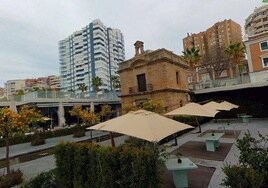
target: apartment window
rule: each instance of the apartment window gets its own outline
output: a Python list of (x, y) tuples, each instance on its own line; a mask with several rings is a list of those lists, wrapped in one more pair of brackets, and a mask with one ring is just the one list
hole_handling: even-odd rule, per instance
[(263, 67), (268, 67), (268, 57), (263, 57), (265, 58), (262, 58), (263, 63)]
[(145, 74), (139, 74), (141, 75), (137, 75), (138, 89), (139, 92), (143, 92), (147, 90), (146, 85), (146, 81)]
[(261, 50), (264, 51), (262, 50), (267, 50), (268, 48), (268, 44), (266, 40), (265, 42), (261, 42), (260, 45)]

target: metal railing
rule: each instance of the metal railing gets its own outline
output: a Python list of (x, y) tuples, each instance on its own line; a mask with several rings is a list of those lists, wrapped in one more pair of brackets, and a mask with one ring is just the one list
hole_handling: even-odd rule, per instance
[(145, 90), (143, 91), (139, 91), (139, 90), (138, 86), (129, 87), (129, 94), (133, 94), (141, 92), (149, 92), (154, 90), (153, 85), (151, 84), (147, 84)]

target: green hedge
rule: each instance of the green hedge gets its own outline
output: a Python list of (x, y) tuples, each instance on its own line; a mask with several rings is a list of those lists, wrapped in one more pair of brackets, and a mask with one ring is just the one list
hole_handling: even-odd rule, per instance
[[(74, 127), (61, 129), (59, 129), (54, 131), (42, 132), (39, 133), (44, 139), (63, 136), (74, 134), (78, 129), (86, 129), (86, 126), (81, 126), (83, 127), (77, 126)], [(34, 136), (35, 135), (20, 135), (22, 136), (17, 136), (10, 138), (10, 145), (12, 145), (24, 143), (31, 142), (33, 140)], [(0, 147), (4, 147), (5, 145), (5, 139), (0, 139)]]
[(20, 187), (22, 188), (55, 188), (59, 187), (57, 183), (57, 181), (53, 172), (53, 170), (50, 171), (46, 172), (44, 172), (40, 173), (40, 174), (26, 182)]
[(109, 147), (101, 147), (97, 145), (76, 143), (62, 143), (56, 147), (55, 153), (56, 163), (56, 168), (55, 172), (57, 179), (63, 185), (70, 188), (104, 187), (115, 188), (121, 187), (136, 188), (136, 187), (153, 188), (161, 187), (161, 178), (163, 170), (163, 162), (159, 158), (159, 152), (152, 148), (154, 147), (138, 148), (130, 147), (127, 145), (115, 148)]

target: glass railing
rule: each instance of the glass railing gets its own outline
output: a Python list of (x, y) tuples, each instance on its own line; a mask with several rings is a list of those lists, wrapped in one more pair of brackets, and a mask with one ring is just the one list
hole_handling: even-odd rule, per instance
[(194, 90), (201, 90), (213, 88), (222, 87), (226, 87), (238, 85), (246, 84), (250, 83), (250, 79), (248, 75), (244, 75), (244, 76), (234, 78), (230, 78), (215, 80), (207, 80), (199, 82), (194, 84), (195, 86), (194, 88), (193, 83), (189, 83), (189, 89)]
[(80, 99), (88, 99), (107, 100), (120, 100), (118, 96), (120, 95), (120, 92), (116, 91), (104, 92), (103, 93), (99, 92), (98, 94), (95, 92), (74, 94), (73, 92), (69, 92), (51, 91), (36, 91), (34, 92), (27, 93), (24, 95), (18, 95), (14, 96), (14, 100), (18, 102), (21, 101), (30, 101), (36, 99)]

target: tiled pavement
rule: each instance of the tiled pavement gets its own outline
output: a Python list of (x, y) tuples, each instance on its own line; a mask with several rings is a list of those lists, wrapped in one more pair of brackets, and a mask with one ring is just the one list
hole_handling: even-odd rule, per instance
[[(224, 161), (216, 161), (193, 158), (190, 159), (195, 163), (204, 166), (215, 167), (216, 169), (210, 181), (209, 188), (221, 187), (220, 184), (224, 178), (224, 174), (221, 169), (226, 162), (233, 164), (238, 163), (239, 152), (235, 144), (231, 148)], [(15, 169), (19, 168), (22, 170), (26, 179), (30, 178), (43, 171), (47, 171), (55, 167), (55, 160), (53, 155), (51, 155), (27, 162), (14, 165), (11, 167)], [(260, 132), (266, 136), (268, 133), (268, 119), (254, 119), (248, 124), (241, 123), (236, 120), (232, 121), (230, 126), (226, 126), (226, 130), (233, 130), (233, 125), (236, 130), (242, 130), (238, 138), (242, 138), (245, 132), (248, 131), (255, 137)], [(53, 147), (61, 141), (78, 141), (70, 136), (65, 136), (67, 137), (62, 137), (50, 139), (47, 139), (45, 145), (36, 147), (30, 146), (29, 143), (17, 145), (11, 147), (11, 155), (17, 155), (22, 153), (26, 153), (32, 151), (40, 150), (49, 147)], [(189, 141), (199, 141), (203, 140), (194, 133), (198, 130), (196, 129), (182, 136), (178, 137), (178, 145), (167, 148), (167, 151), (170, 152), (176, 149), (185, 143)], [(222, 126), (227, 125), (227, 122), (222, 121), (218, 121), (218, 123), (209, 122), (209, 123), (202, 125), (202, 131), (217, 129), (222, 129)], [(221, 138), (219, 142), (229, 143), (235, 143), (236, 140), (232, 138)], [(119, 137), (115, 139), (116, 145), (122, 143), (126, 137)], [(4, 148), (0, 148), (0, 159), (4, 158), (5, 152)], [(110, 141), (108, 140), (100, 144), (102, 145), (110, 145)], [(79, 139), (86, 139), (90, 136), (88, 135)], [(2, 173), (4, 169), (0, 169), (0, 173)]]
[[(264, 135), (268, 135), (268, 119), (255, 119), (246, 124), (245, 124), (236, 120), (232, 120), (229, 127), (227, 125), (227, 121), (218, 121), (216, 124), (212, 121), (203, 125), (202, 126), (202, 132), (209, 130), (222, 129), (224, 125), (226, 130), (233, 130), (235, 127), (235, 130), (242, 130), (238, 138), (242, 138), (245, 132), (249, 131), (253, 137), (257, 137), (259, 132)], [(203, 166), (211, 167), (215, 167), (216, 169), (211, 179), (210, 183), (208, 187), (211, 188), (218, 188), (223, 187), (219, 184), (221, 184), (222, 180), (225, 176), (222, 170), (222, 168), (225, 163), (236, 164), (238, 163), (239, 151), (235, 145), (233, 144), (231, 148), (224, 161), (217, 161), (207, 160), (195, 158), (191, 158), (192, 161), (197, 164)], [(198, 130), (196, 129), (187, 134), (184, 135), (178, 138), (178, 146), (174, 146), (168, 149), (168, 153), (178, 148), (182, 145), (189, 141), (202, 141), (202, 138), (197, 136), (200, 134), (193, 134)], [(235, 143), (237, 139), (231, 138), (221, 138), (219, 142), (227, 143)]]

